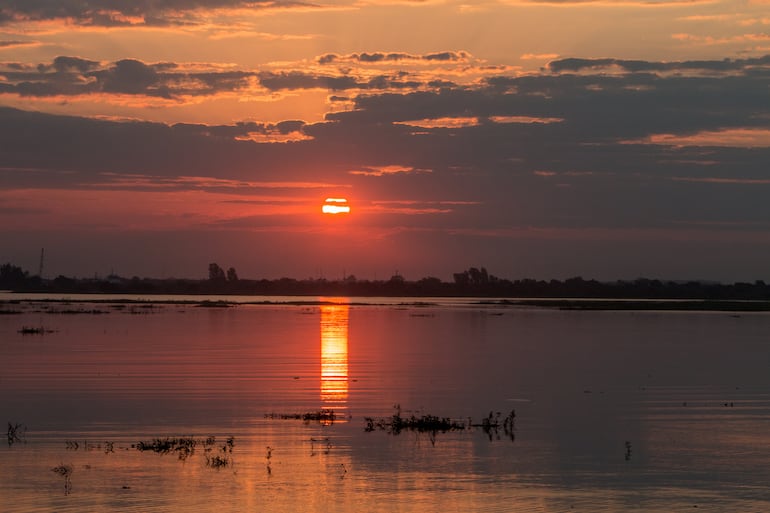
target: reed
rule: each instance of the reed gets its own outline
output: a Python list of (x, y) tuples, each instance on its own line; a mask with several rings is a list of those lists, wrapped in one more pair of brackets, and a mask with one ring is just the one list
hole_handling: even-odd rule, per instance
[(27, 429), (25, 425), (18, 423), (14, 423), (8, 422), (7, 436), (7, 440), (9, 447), (17, 443), (25, 443), (25, 435)]

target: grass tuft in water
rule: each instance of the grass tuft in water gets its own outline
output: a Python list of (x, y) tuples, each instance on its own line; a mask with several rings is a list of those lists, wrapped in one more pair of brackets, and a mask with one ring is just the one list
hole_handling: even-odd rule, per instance
[(400, 405), (395, 405), (395, 413), (390, 417), (377, 419), (370, 417), (365, 417), (365, 432), (382, 431), (396, 435), (405, 430), (421, 433), (428, 433), (432, 444), (435, 444), (435, 434), (451, 431), (460, 431), (472, 428), (480, 428), (492, 440), (493, 438), (500, 439), (500, 429), (502, 428), (503, 433), (513, 441), (515, 437), (515, 410), (511, 411), (502, 421), (500, 420), (501, 412), (492, 412), (479, 423), (474, 424), (470, 418), (467, 423), (446, 417), (440, 417), (433, 415), (417, 415), (402, 416)]
[(8, 422), (7, 436), (7, 440), (9, 447), (17, 443), (25, 443), (25, 435), (27, 429), (25, 425), (18, 423), (14, 423)]
[(64, 478), (64, 491), (65, 495), (69, 495), (72, 491), (71, 476), (73, 472), (73, 467), (70, 465), (66, 465), (62, 463), (58, 466), (52, 468), (50, 470)]
[(317, 422), (326, 425), (332, 425), (337, 418), (337, 416), (333, 409), (321, 409), (321, 410), (302, 413), (265, 413), (265, 419), (294, 420), (301, 420), (306, 423)]
[(22, 326), (22, 328), (18, 330), (18, 333), (25, 335), (43, 335), (53, 333), (56, 331), (44, 327), (44, 326), (35, 327), (33, 326)]
[(168, 438), (157, 438), (150, 441), (141, 441), (135, 445), (136, 449), (140, 451), (149, 451), (161, 454), (177, 453), (178, 459), (184, 461), (194, 453), (197, 442), (193, 437)]
[(435, 445), (435, 437), (437, 433), (441, 433), (458, 430), (465, 430), (466, 426), (464, 422), (453, 420), (447, 417), (440, 417), (432, 415), (422, 415), (418, 417), (413, 414), (408, 417), (402, 416), (400, 405), (395, 405), (395, 412), (391, 417), (376, 419), (369, 417), (365, 417), (366, 426), (364, 431), (369, 432), (377, 430), (385, 431), (390, 434), (397, 435), (405, 430), (428, 434), (430, 438), (431, 443)]

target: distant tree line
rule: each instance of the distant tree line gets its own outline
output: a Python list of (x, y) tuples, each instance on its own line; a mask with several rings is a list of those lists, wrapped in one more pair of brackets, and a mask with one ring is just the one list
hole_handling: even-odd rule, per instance
[(395, 274), (386, 280), (361, 280), (352, 275), (339, 280), (282, 278), (273, 280), (263, 279), (257, 280), (239, 278), (234, 267), (225, 270), (214, 262), (208, 266), (208, 279), (183, 279), (127, 278), (111, 275), (104, 279), (88, 278), (82, 279), (60, 276), (51, 280), (44, 280), (10, 264), (0, 265), (0, 289), (22, 292), (140, 294), (227, 294), (250, 295), (362, 296), (453, 297), (554, 298), (681, 299), (741, 300), (770, 300), (770, 286), (761, 281), (726, 284), (694, 281), (680, 282), (640, 278), (630, 281), (602, 282), (575, 277), (563, 281), (526, 279), (510, 280), (496, 277), (483, 268), (473, 267), (453, 275), (453, 281), (447, 282), (435, 277), (425, 277), (415, 281), (406, 280), (402, 275)]

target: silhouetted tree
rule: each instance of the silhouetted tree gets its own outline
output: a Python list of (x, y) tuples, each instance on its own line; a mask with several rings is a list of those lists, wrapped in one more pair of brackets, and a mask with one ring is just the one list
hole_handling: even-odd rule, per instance
[(236, 271), (234, 267), (230, 267), (227, 271), (227, 281), (230, 282), (237, 282), (238, 280), (238, 276)]
[(454, 273), (453, 275), (454, 281), (457, 286), (464, 287), (468, 285), (470, 281), (470, 277), (468, 271), (464, 271), (460, 273)]
[(225, 271), (216, 263), (209, 263), (209, 280), (213, 282), (224, 282), (226, 279)]
[(24, 285), (28, 278), (28, 273), (21, 268), (7, 263), (0, 266), (0, 287), (8, 287), (12, 288)]

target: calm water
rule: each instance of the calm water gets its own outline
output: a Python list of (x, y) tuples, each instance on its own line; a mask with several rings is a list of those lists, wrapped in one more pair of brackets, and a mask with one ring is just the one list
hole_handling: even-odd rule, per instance
[[(22, 312), (0, 316), (0, 421), (21, 425), (13, 444), (0, 446), (0, 512), (66, 511), (219, 512), (272, 511), (348, 512), (615, 511), (770, 511), (770, 315), (681, 312), (585, 312), (485, 307), (454, 301), (427, 306), (390, 304), (383, 306), (317, 305), (241, 305), (228, 309), (165, 304), (2, 303), (0, 310)], [(515, 413), (513, 434), (475, 427), (438, 433), (367, 431), (365, 417), (389, 420), (397, 404), (403, 417), (431, 414), (477, 425), (492, 412)], [(194, 439), (192, 453), (141, 451), (135, 445), (169, 437)], [(282, 417), (333, 409), (336, 419)], [(23, 327), (43, 328), (46, 333), (21, 334)]]

